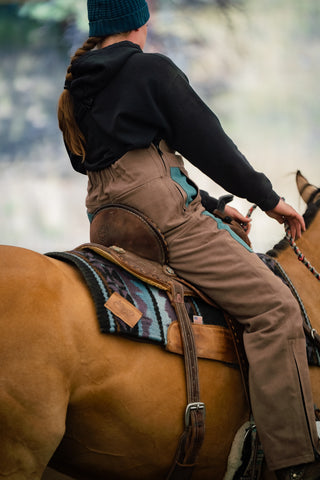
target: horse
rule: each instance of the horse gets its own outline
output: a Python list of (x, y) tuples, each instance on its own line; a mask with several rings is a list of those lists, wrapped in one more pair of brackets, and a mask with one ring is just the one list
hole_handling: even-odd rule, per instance
[[(161, 346), (137, 342), (116, 335), (102, 335), (98, 328), (94, 303), (79, 271), (69, 264), (27, 249), (9, 246), (0, 246), (0, 387), (0, 479), (13, 480), (39, 480), (49, 475), (48, 466), (75, 479), (90, 480), (110, 479), (115, 480), (162, 480), (166, 478), (174, 459), (180, 435), (184, 427), (184, 415), (187, 402), (183, 356), (166, 352)], [(227, 469), (228, 457), (235, 435), (250, 418), (250, 411), (239, 370), (220, 362), (199, 358), (199, 371), (201, 398), (207, 408), (205, 437), (193, 475), (192, 480), (222, 480)], [(319, 300), (317, 282), (287, 247), (283, 250), (275, 248), (273, 252), (294, 283), (305, 305), (314, 328), (320, 327), (316, 314)], [(315, 265), (320, 265), (319, 252), (317, 248), (320, 233), (319, 194), (315, 195), (316, 187), (307, 186), (307, 180), (299, 173), (297, 177), (298, 188), (305, 200), (315, 211), (313, 221), (297, 243)], [(320, 372), (315, 366), (310, 371), (315, 402), (320, 402)], [(264, 467), (264, 479), (270, 480), (275, 477)]]

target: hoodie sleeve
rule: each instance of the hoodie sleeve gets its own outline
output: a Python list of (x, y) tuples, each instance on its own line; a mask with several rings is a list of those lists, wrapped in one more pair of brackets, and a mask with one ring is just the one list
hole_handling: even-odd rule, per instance
[(163, 115), (166, 120), (166, 139), (171, 147), (175, 149), (205, 174), (227, 191), (258, 205), (263, 211), (271, 210), (276, 206), (280, 198), (273, 189), (270, 180), (262, 173), (256, 171), (238, 149), (224, 131), (217, 117), (193, 90), (184, 74), (166, 57), (161, 56), (159, 61), (161, 85), (159, 85), (159, 108), (163, 110)]

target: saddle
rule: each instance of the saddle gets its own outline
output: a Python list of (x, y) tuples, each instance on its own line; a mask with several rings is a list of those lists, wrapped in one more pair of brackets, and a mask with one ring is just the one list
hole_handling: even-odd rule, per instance
[(90, 228), (90, 242), (106, 246), (118, 246), (143, 258), (154, 261), (162, 265), (168, 262), (168, 250), (166, 240), (157, 226), (148, 218), (140, 212), (132, 208), (118, 204), (114, 204), (100, 208), (94, 215)]
[[(118, 204), (112, 204), (99, 209), (94, 215), (90, 229), (90, 244), (83, 244), (83, 248), (89, 248), (122, 267), (140, 279), (166, 291), (176, 312), (179, 327), (176, 331), (176, 339), (180, 336), (184, 356), (186, 379), (187, 399), (188, 403), (185, 412), (185, 428), (180, 440), (175, 460), (166, 480), (190, 479), (204, 438), (205, 426), (205, 405), (200, 400), (200, 395), (197, 353), (194, 335), (194, 330), (189, 318), (184, 301), (186, 295), (198, 296), (211, 305), (216, 306), (210, 299), (195, 287), (176, 275), (172, 268), (168, 264), (168, 250), (166, 240), (158, 227), (147, 217), (137, 210)], [(231, 330), (241, 371), (245, 385), (247, 384), (247, 364), (242, 345), (242, 333), (236, 323), (226, 316), (227, 322)]]

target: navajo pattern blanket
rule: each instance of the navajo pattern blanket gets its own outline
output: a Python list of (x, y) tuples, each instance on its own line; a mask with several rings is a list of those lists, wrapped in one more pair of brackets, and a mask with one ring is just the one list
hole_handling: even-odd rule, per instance
[[(165, 291), (157, 288), (142, 281), (119, 266), (101, 256), (97, 253), (89, 249), (75, 249), (67, 252), (51, 252), (46, 255), (67, 262), (78, 268), (87, 284), (95, 304), (98, 321), (102, 333), (119, 335), (136, 340), (166, 346), (168, 329), (171, 323), (176, 320), (176, 314)], [(198, 297), (185, 297), (186, 306), (191, 322), (197, 323), (199, 321), (206, 325), (216, 325), (228, 329), (224, 315), (221, 310), (210, 305)], [(132, 327), (105, 305), (114, 293), (118, 294), (138, 310), (142, 315), (138, 322)], [(320, 357), (318, 352), (307, 338), (307, 352), (310, 365), (320, 365)], [(263, 254), (259, 254), (260, 259), (275, 273), (283, 279), (273, 258)], [(230, 363), (233, 367), (239, 367), (235, 364)]]
[[(165, 291), (145, 283), (117, 265), (89, 249), (80, 250), (76, 249), (68, 252), (51, 252), (46, 255), (72, 264), (80, 270), (87, 284), (95, 303), (99, 325), (102, 333), (118, 334), (147, 342), (159, 344), (165, 346), (167, 342), (167, 333), (169, 326), (176, 318), (176, 314)], [(206, 325), (218, 325), (227, 329), (228, 327), (222, 311), (208, 304), (199, 298), (191, 297), (186, 297), (186, 306), (191, 322), (198, 319)], [(118, 294), (129, 302), (142, 313), (141, 318), (133, 328), (104, 306), (114, 292)]]

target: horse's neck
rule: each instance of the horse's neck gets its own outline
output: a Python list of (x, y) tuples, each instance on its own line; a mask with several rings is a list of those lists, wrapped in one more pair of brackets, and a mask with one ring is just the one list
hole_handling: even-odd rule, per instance
[[(298, 258), (290, 246), (278, 254), (277, 259), (291, 280), (304, 304), (312, 324), (316, 327), (318, 322), (320, 328), (319, 314), (320, 304), (320, 283), (308, 269)], [(300, 250), (308, 261), (312, 264), (317, 271), (320, 271), (320, 251), (318, 247), (320, 238), (320, 212), (316, 217), (304, 234), (296, 243)]]

